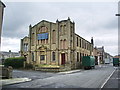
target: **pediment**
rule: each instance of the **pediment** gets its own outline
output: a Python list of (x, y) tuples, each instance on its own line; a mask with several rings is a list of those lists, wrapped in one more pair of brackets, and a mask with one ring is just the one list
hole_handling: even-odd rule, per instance
[(43, 45), (37, 48), (39, 49), (36, 50), (47, 50), (47, 47)]

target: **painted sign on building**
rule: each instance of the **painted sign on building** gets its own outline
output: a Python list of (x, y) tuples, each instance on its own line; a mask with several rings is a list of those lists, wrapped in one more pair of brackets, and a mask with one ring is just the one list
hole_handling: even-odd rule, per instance
[(38, 40), (48, 39), (48, 33), (41, 33), (43, 34), (38, 34)]

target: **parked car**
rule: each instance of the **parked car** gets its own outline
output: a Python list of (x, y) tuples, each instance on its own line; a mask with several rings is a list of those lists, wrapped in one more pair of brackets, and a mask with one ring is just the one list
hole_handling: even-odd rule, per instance
[(110, 59), (105, 59), (105, 64), (110, 64)]

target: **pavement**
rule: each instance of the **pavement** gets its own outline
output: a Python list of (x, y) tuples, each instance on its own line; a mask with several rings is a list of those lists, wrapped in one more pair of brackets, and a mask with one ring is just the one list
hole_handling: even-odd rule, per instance
[(4, 79), (0, 80), (0, 86), (6, 85), (19, 83), (24, 82), (31, 81), (31, 79), (27, 78), (14, 78), (10, 79)]
[[(17, 84), (23, 82), (31, 81), (32, 79), (24, 77), (25, 78), (16, 78), (8, 79), (4, 79), (0, 80), (0, 86), (6, 85)], [(67, 74), (79, 72), (82, 70), (73, 70), (71, 71), (60, 72), (57, 74)]]
[[(14, 78), (24, 78), (26, 77), (32, 79), (31, 81), (22, 83), (15, 84), (9, 85), (4, 85), (3, 88), (33, 88), (101, 88), (99, 87), (104, 86), (103, 84), (112, 73), (113, 72), (117, 69), (111, 65), (98, 65), (94, 68), (96, 69), (86, 70), (75, 70), (63, 72), (55, 73), (46, 72), (34, 71), (27, 71), (15, 70), (13, 74)], [(115, 83), (112, 80), (111, 84)], [(110, 86), (110, 84), (107, 85)], [(116, 81), (115, 84), (117, 83)], [(117, 85), (116, 88), (118, 87)]]

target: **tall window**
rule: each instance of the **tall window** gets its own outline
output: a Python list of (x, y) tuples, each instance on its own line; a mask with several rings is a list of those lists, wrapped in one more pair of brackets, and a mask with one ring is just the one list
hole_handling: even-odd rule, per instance
[(48, 43), (48, 39), (46, 39), (46, 45)]
[(38, 40), (38, 45), (41, 44), (47, 44), (48, 43), (49, 33), (46, 32), (48, 32), (48, 28), (46, 26), (42, 26), (38, 28), (38, 32), (37, 36)]
[(60, 35), (62, 35), (62, 31), (63, 27), (62, 29), (63, 26), (61, 24), (60, 29)]
[(28, 51), (28, 44), (26, 44), (26, 51)]
[(79, 52), (77, 52), (77, 63), (79, 60)]
[(82, 40), (82, 48), (84, 48), (84, 40)]
[(32, 45), (34, 45), (35, 38), (35, 34), (33, 32), (32, 34)]
[(32, 51), (32, 61), (34, 61), (34, 53)]
[(77, 47), (78, 45), (78, 36), (77, 38)]
[(28, 43), (25, 43), (24, 46), (24, 51), (28, 51)]
[(80, 63), (82, 61), (82, 57), (80, 52)]
[(64, 39), (63, 44), (63, 49), (66, 49), (66, 39)]
[(80, 40), (80, 48), (81, 46), (81, 38)]
[(65, 36), (66, 32), (66, 25), (64, 25), (63, 35), (64, 34)]
[(40, 60), (42, 60), (40, 61), (45, 60), (45, 55), (40, 55)]
[(88, 43), (86, 41), (86, 48), (87, 50), (87, 45)]
[(55, 52), (53, 52), (52, 55), (52, 60), (55, 61)]
[(60, 48), (63, 49), (63, 40), (60, 40)]
[(84, 47), (86, 50), (86, 42), (84, 40)]
[(60, 28), (60, 35), (65, 35), (66, 33), (66, 25), (61, 25)]
[(23, 47), (23, 51), (27, 51), (26, 48), (26, 44), (24, 42)]
[(52, 35), (52, 41), (54, 45), (56, 41), (56, 34), (55, 30), (53, 30)]
[(70, 31), (71, 29), (71, 38), (73, 34), (73, 29), (71, 25)]

